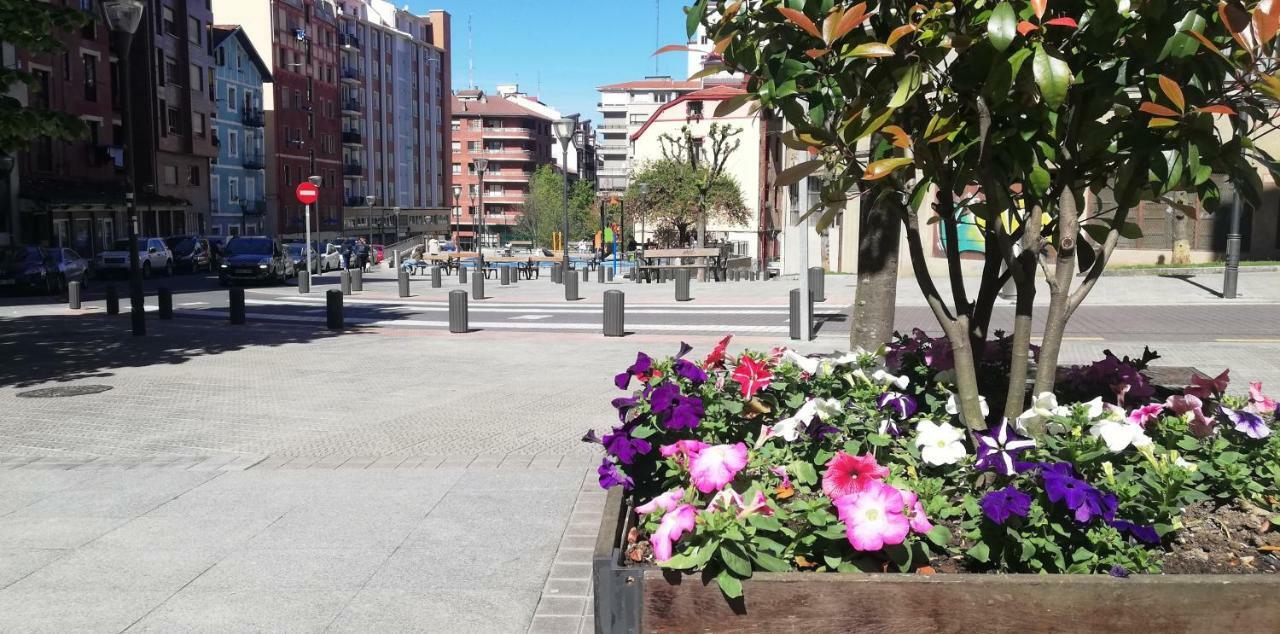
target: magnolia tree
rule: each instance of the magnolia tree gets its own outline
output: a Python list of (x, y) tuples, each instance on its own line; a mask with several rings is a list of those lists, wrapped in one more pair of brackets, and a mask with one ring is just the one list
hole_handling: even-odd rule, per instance
[[(1280, 2), (1249, 4), (1178, 0), (1147, 3), (1104, 0), (1031, 0), (919, 3), (821, 0), (699, 0), (688, 11), (689, 32), (704, 23), (726, 68), (747, 76), (747, 95), (722, 105), (727, 110), (752, 101), (782, 113), (795, 130), (783, 141), (816, 157), (787, 171), (787, 181), (825, 171), (818, 229), (828, 226), (852, 192), (901, 220), (915, 277), (953, 349), (961, 418), (973, 430), (986, 428), (975, 369), (993, 350), (1010, 356), (1007, 395), (994, 409), (1014, 415), (1024, 408), (1037, 276), (1046, 278), (1050, 295), (1034, 381), (1034, 394), (1053, 390), (1066, 322), (1094, 287), (1120, 238), (1141, 235), (1128, 213), (1141, 200), (1158, 200), (1185, 210), (1184, 192), (1212, 210), (1220, 197), (1216, 175), (1224, 175), (1247, 201), (1257, 204), (1262, 184), (1250, 158), (1270, 167), (1272, 160), (1250, 140), (1271, 129), (1269, 111), (1280, 94), (1273, 49), (1280, 22)], [(966, 288), (956, 244), (961, 212), (976, 214), (987, 246), (981, 278), (974, 289)], [(987, 346), (996, 292), (1011, 278), (1017, 289), (1014, 329), (1009, 345)], [(944, 293), (927, 268), (920, 209), (931, 203), (926, 223), (938, 223), (947, 248), (949, 293)], [(1104, 190), (1111, 190), (1114, 208), (1086, 204)]]
[[(693, 165), (683, 157), (673, 157), (644, 164), (632, 177), (630, 187), (626, 195), (628, 219), (644, 218), (645, 223), (651, 223), (648, 234), (661, 236), (668, 235), (676, 244), (686, 244), (708, 217), (723, 219), (737, 224), (749, 220), (749, 214), (740, 186), (733, 177), (720, 171), (713, 174), (704, 161), (699, 167)], [(647, 187), (647, 192), (641, 195), (639, 186), (643, 182)]]

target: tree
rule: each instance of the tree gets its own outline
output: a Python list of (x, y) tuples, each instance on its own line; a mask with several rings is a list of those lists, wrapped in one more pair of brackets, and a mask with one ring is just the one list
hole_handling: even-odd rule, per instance
[[(1024, 408), (1037, 274), (1043, 274), (1051, 291), (1033, 387), (1036, 393), (1053, 390), (1065, 324), (1100, 277), (1120, 237), (1141, 236), (1127, 214), (1143, 198), (1178, 206), (1171, 193), (1190, 191), (1212, 210), (1220, 194), (1213, 174), (1225, 174), (1245, 198), (1257, 205), (1262, 185), (1248, 158), (1275, 165), (1249, 138), (1274, 128), (1268, 110), (1280, 96), (1274, 49), (1280, 22), (1280, 1), (1246, 5), (1205, 0), (1168, 0), (1132, 8), (1129, 2), (1101, 0), (1014, 0), (919, 4), (903, 1), (767, 0), (751, 3), (698, 0), (688, 12), (690, 32), (703, 22), (728, 68), (748, 77), (747, 95), (725, 109), (752, 101), (779, 110), (796, 129), (784, 142), (817, 152), (817, 159), (791, 169), (800, 174), (827, 170), (819, 228), (829, 225), (851, 190), (901, 220), (916, 279), (952, 347), (962, 419), (971, 429), (983, 429), (975, 362), (982, 360), (997, 291), (1010, 278), (1017, 290), (1007, 392), (993, 410), (1012, 417)], [(972, 296), (961, 274), (957, 224), (969, 212), (979, 218), (987, 247), (981, 280)], [(939, 226), (946, 248), (950, 301), (944, 298), (926, 265), (920, 210)], [(1086, 201), (1108, 188), (1114, 193), (1115, 208), (1088, 208)], [(860, 143), (873, 148), (866, 162), (857, 151)]]
[(741, 140), (736, 138), (743, 130), (727, 124), (713, 123), (708, 127), (707, 139), (711, 143), (705, 143), (703, 139), (695, 137), (691, 128), (687, 125), (682, 128), (680, 138), (665, 133), (659, 138), (663, 159), (688, 164), (689, 170), (680, 174), (692, 177), (692, 184), (698, 194), (694, 202), (696, 214), (698, 244), (706, 245), (706, 233), (708, 197), (724, 172), (729, 157), (741, 147)]
[[(552, 233), (563, 230), (564, 219), (563, 174), (554, 165), (546, 164), (537, 168), (529, 182), (529, 191), (523, 213), (514, 231), (515, 235), (539, 245), (550, 245)], [(582, 239), (595, 233), (593, 211), (595, 196), (591, 183), (575, 180), (570, 186), (569, 202), (570, 212), (570, 234), (567, 240)]]
[[(749, 212), (736, 179), (722, 172), (716, 178), (710, 178), (710, 169), (705, 165), (696, 168), (686, 160), (666, 158), (646, 163), (632, 178), (626, 197), (628, 219), (648, 223), (648, 234), (657, 236), (664, 245), (688, 244), (698, 227), (708, 216), (722, 219), (735, 223), (743, 223), (749, 219)], [(648, 193), (641, 197), (638, 186), (641, 182), (648, 185)]]
[[(27, 148), (32, 140), (45, 136), (58, 139), (72, 139), (82, 137), (88, 130), (79, 118), (67, 114), (23, 105), (9, 93), (16, 84), (24, 84), (33, 91), (37, 86), (31, 74), (11, 68), (0, 67), (0, 151), (13, 153)], [(85, 12), (30, 0), (0, 0), (0, 41), (29, 52), (51, 52), (62, 48), (62, 43), (50, 34), (70, 32), (83, 26), (91, 18)]]

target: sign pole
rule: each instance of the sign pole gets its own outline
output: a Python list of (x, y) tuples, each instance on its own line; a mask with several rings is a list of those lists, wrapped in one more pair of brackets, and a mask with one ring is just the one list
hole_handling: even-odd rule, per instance
[(311, 261), (310, 257), (312, 249), (311, 242), (311, 225), (310, 221), (311, 209), (311, 204), (304, 205), (305, 213), (305, 219), (304, 223), (305, 229), (305, 246), (303, 252), (303, 258), (305, 263), (307, 280), (309, 285), (312, 276)]
[(310, 255), (312, 251), (310, 218), (312, 205), (318, 203), (319, 185), (323, 182), (320, 176), (311, 176), (305, 181), (299, 184), (295, 191), (295, 196), (299, 203), (303, 204), (305, 217), (304, 222), (305, 239), (304, 258), (306, 265), (306, 273), (309, 285), (312, 274)]

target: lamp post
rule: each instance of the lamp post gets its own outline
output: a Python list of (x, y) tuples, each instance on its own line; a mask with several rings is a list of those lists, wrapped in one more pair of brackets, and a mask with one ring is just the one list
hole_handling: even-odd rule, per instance
[[(639, 199), (638, 203), (643, 203), (649, 191), (649, 184), (645, 182), (640, 182), (635, 186), (639, 195)], [(642, 250), (645, 243), (645, 222), (646, 214), (641, 210), (641, 229), (639, 242)]]
[(126, 201), (129, 215), (128, 234), (130, 245), (130, 294), (132, 335), (141, 336), (146, 332), (143, 291), (137, 239), (136, 182), (136, 155), (137, 145), (134, 141), (131, 120), (132, 92), (130, 86), (130, 51), (134, 35), (140, 23), (145, 5), (143, 0), (106, 0), (101, 4), (104, 20), (111, 34), (111, 43), (120, 62), (121, 86), (124, 93), (122, 101), (122, 126), (125, 132), (127, 181), (126, 188)]
[(399, 231), (399, 218), (402, 210), (400, 206), (396, 206), (392, 209), (394, 224), (394, 228), (393, 243), (398, 243), (400, 238)]
[[(1239, 264), (1240, 265), (1242, 241), (1241, 229), (1243, 210), (1243, 199), (1238, 184), (1234, 192), (1226, 248), (1226, 261), (1224, 273), (1223, 291), (1222, 298), (1227, 299), (1236, 299), (1237, 295)], [(1242, 115), (1237, 127), (1237, 138), (1244, 138), (1248, 133), (1249, 124), (1247, 115)]]
[(369, 244), (373, 244), (373, 234), (372, 209), (376, 200), (375, 196), (370, 195), (365, 196), (365, 201), (367, 208), (367, 213), (366, 220), (369, 230)]
[(570, 271), (569, 251), (568, 245), (570, 225), (568, 200), (569, 188), (567, 169), (567, 152), (569, 145), (574, 139), (578, 121), (578, 117), (574, 115), (560, 119), (553, 124), (554, 134), (562, 149), (562, 166), (565, 166), (563, 181), (563, 217), (564, 221), (563, 232), (563, 271), (568, 275)]
[(487, 227), (486, 214), (483, 201), (484, 193), (484, 176), (488, 166), (488, 159), (483, 157), (474, 159), (474, 164), (477, 172), (478, 180), (477, 191), (478, 201), (476, 209), (479, 216), (479, 220), (478, 224), (473, 217), (473, 224), (479, 227), (479, 232), (475, 241), (475, 247), (480, 267), (483, 268), (483, 238), (487, 231)]
[(450, 214), (450, 237), (457, 247), (459, 240), (461, 212), (460, 205), (460, 197), (462, 189), (462, 185), (454, 183), (452, 187), (454, 207)]

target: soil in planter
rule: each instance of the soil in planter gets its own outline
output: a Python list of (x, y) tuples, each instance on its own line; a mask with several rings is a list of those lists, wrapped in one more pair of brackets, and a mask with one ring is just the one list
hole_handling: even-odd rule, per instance
[(1234, 506), (1214, 507), (1211, 502), (1202, 502), (1188, 508), (1181, 519), (1185, 527), (1173, 541), (1171, 552), (1164, 556), (1163, 571), (1169, 574), (1247, 574), (1280, 572), (1280, 527), (1272, 526), (1269, 519), (1273, 514), (1257, 509), (1249, 510)]

